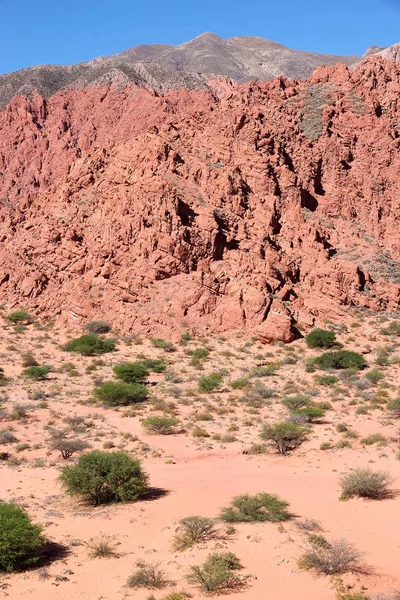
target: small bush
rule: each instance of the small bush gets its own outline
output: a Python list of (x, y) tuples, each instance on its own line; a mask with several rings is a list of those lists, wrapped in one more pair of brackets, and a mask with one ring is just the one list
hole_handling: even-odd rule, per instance
[(293, 517), (287, 510), (289, 505), (286, 501), (282, 500), (276, 495), (265, 493), (261, 493), (254, 496), (247, 495), (238, 496), (233, 499), (231, 506), (222, 510), (221, 515), (222, 520), (228, 522), (279, 522), (288, 520)]
[(166, 435), (177, 433), (176, 427), (181, 423), (177, 418), (172, 417), (160, 416), (151, 416), (141, 422), (143, 426), (148, 432), (155, 434)]
[(39, 525), (32, 524), (29, 515), (21, 508), (13, 503), (6, 503), (0, 502), (0, 570), (11, 572), (28, 568), (38, 562), (40, 549), (44, 545), (44, 540), (41, 535), (42, 527)]
[(98, 321), (93, 321), (86, 323), (83, 327), (84, 330), (88, 332), (88, 334), (92, 335), (105, 334), (111, 331), (112, 330), (112, 326), (108, 323), (104, 321), (100, 320)]
[(165, 572), (160, 567), (160, 563), (154, 564), (142, 561), (138, 561), (137, 564), (138, 570), (127, 579), (127, 587), (134, 588), (138, 588), (142, 587), (150, 589), (161, 589), (172, 583), (167, 578)]
[(376, 384), (382, 379), (385, 377), (384, 373), (376, 369), (373, 369), (365, 374), (365, 378), (370, 382), (375, 385)]
[(199, 391), (207, 393), (212, 392), (218, 388), (219, 388), (222, 382), (222, 376), (217, 373), (210, 373), (212, 374), (201, 376), (198, 382), (198, 387)]
[(138, 383), (105, 382), (99, 387), (94, 389), (93, 392), (95, 398), (109, 406), (126, 406), (145, 401), (149, 395), (148, 389), (144, 386)]
[(230, 387), (231, 385), (232, 389), (243, 389), (250, 386), (249, 382), (247, 378), (238, 378), (240, 379), (232, 380), (230, 383)]
[(79, 496), (95, 505), (116, 502), (130, 502), (135, 501), (147, 491), (147, 475), (143, 472), (139, 461), (131, 459), (127, 454), (120, 452), (106, 452), (95, 450), (80, 456), (75, 465), (62, 467), (60, 478), (60, 482), (69, 494)]
[(39, 366), (39, 364), (32, 353), (28, 352), (29, 353), (22, 354), (21, 359), (22, 357), (22, 364), (24, 368), (28, 367)]
[(101, 534), (99, 538), (91, 538), (86, 544), (89, 556), (91, 559), (105, 557), (116, 556), (116, 545), (115, 538), (112, 536)]
[(376, 433), (361, 439), (360, 442), (363, 445), (368, 445), (366, 446), (373, 445), (377, 443), (381, 445), (385, 445), (387, 441), (385, 437), (381, 434), (380, 433)]
[(315, 329), (307, 335), (305, 339), (306, 343), (309, 348), (330, 348), (334, 345), (336, 340), (336, 336), (335, 332), (321, 329)]
[(55, 450), (59, 451), (63, 459), (67, 459), (77, 452), (81, 451), (88, 448), (88, 443), (83, 440), (77, 439), (71, 439), (60, 437), (62, 438), (57, 438), (52, 441), (51, 447)]
[(298, 416), (303, 417), (303, 421), (308, 423), (322, 418), (325, 414), (325, 410), (316, 406), (310, 406), (297, 410), (292, 413), (293, 416)]
[(15, 311), (7, 315), (6, 319), (12, 323), (14, 324), (31, 323), (33, 322), (33, 317), (26, 311), (22, 309), (21, 310)]
[(340, 498), (342, 500), (347, 500), (355, 496), (372, 499), (381, 499), (386, 497), (389, 491), (388, 489), (393, 480), (388, 473), (383, 471), (374, 471), (369, 468), (364, 469), (355, 469), (342, 477), (341, 482), (342, 492)]
[(336, 370), (353, 368), (360, 370), (366, 368), (367, 364), (364, 358), (361, 354), (355, 352), (343, 350), (327, 352), (315, 358), (315, 362), (321, 369), (336, 369)]
[(127, 383), (139, 383), (148, 377), (149, 371), (143, 363), (139, 362), (135, 362), (131, 363), (125, 363), (118, 365), (114, 366), (113, 371), (116, 377)]
[(11, 431), (7, 430), (1, 430), (0, 433), (0, 444), (7, 444), (19, 442), (17, 438)]
[(310, 429), (295, 423), (287, 422), (282, 422), (271, 425), (267, 424), (262, 427), (261, 436), (262, 439), (273, 443), (280, 454), (284, 455), (300, 446), (307, 438)]
[(157, 349), (162, 349), (166, 352), (174, 352), (176, 349), (173, 343), (169, 341), (167, 341), (161, 338), (150, 338), (150, 340), (154, 347), (159, 348)]
[(217, 592), (236, 587), (240, 584), (240, 580), (233, 572), (241, 567), (239, 560), (233, 553), (215, 553), (208, 556), (205, 562), (199, 566), (192, 566), (187, 578), (189, 583), (196, 585), (204, 592)]
[(46, 380), (48, 374), (50, 370), (49, 367), (45, 366), (32, 366), (23, 370), (22, 374), (26, 377), (33, 380), (37, 381)]
[(83, 335), (67, 343), (64, 347), (66, 351), (80, 354), (84, 356), (88, 356), (99, 355), (111, 352), (115, 350), (115, 343), (109, 340), (105, 340), (93, 335), (86, 334), (88, 335)]
[(359, 572), (362, 566), (362, 555), (351, 543), (344, 539), (337, 539), (327, 544), (325, 539), (323, 544), (319, 540), (313, 539), (309, 541), (309, 546), (299, 560), (299, 567), (305, 569), (312, 569), (320, 573), (330, 575), (336, 575), (348, 572)]
[(287, 408), (292, 411), (300, 409), (305, 407), (309, 405), (311, 401), (309, 397), (300, 394), (293, 396), (289, 396), (283, 399), (281, 403)]
[(166, 366), (163, 360), (161, 359), (154, 359), (146, 358), (140, 360), (140, 363), (144, 365), (150, 372), (158, 373), (162, 373), (166, 370)]
[(400, 419), (400, 396), (399, 398), (391, 400), (387, 405), (387, 410), (389, 411), (390, 415), (391, 418)]
[(330, 375), (317, 375), (315, 379), (317, 384), (322, 386), (329, 387), (330, 387), (336, 384), (339, 380), (336, 376)]
[(192, 516), (180, 520), (178, 531), (173, 540), (173, 546), (174, 550), (182, 551), (193, 546), (193, 545), (207, 541), (214, 538), (216, 534), (214, 523), (212, 519), (206, 517), (196, 516)]
[(247, 454), (254, 455), (266, 454), (266, 448), (265, 444), (255, 443), (254, 442), (247, 452)]

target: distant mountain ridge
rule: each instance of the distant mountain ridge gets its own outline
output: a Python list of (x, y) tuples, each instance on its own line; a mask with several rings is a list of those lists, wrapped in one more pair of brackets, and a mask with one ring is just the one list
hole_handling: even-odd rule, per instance
[(101, 57), (74, 65), (41, 65), (0, 76), (0, 108), (5, 106), (14, 95), (20, 94), (29, 96), (36, 92), (47, 98), (62, 88), (82, 89), (87, 87), (112, 83), (120, 87), (133, 83), (161, 92), (182, 88), (195, 89), (207, 87), (207, 80), (216, 76), (225, 76), (241, 83), (251, 80), (268, 80), (280, 75), (299, 80), (308, 77), (317, 66), (324, 65), (329, 66), (341, 61), (350, 66), (360, 61), (361, 56), (338, 56), (293, 50), (278, 43), (259, 37), (237, 37), (225, 39), (211, 33), (206, 33), (178, 46), (162, 44), (148, 45), (140, 45), (109, 57)]

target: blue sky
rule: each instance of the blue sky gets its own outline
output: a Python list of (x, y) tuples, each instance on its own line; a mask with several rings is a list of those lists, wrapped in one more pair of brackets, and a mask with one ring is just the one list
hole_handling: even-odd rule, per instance
[(370, 45), (389, 45), (400, 41), (400, 0), (285, 0), (199, 0), (110, 0), (0, 0), (0, 74), (37, 64), (50, 63), (68, 64), (118, 52), (141, 43), (164, 43), (179, 44), (209, 30), (223, 37), (242, 35), (257, 35), (280, 42), (293, 48), (338, 54), (361, 54)]

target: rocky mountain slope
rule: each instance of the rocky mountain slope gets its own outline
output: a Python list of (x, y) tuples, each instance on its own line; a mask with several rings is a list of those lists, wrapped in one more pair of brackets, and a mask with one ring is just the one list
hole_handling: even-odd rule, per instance
[(372, 55), (351, 71), (344, 64), (318, 68), (310, 78), (301, 82), (277, 78), (269, 82), (238, 85), (222, 78), (209, 82), (209, 89), (172, 91), (163, 95), (133, 86), (120, 90), (107, 86), (57, 92), (49, 99), (15, 97), (0, 114), (0, 300), (72, 322), (104, 317), (123, 331), (165, 333), (170, 331), (247, 328), (264, 340), (292, 340), (298, 329), (326, 319), (345, 319), (342, 310), (352, 306), (391, 311), (400, 311), (400, 239), (397, 231), (400, 217), (400, 64)]
[(280, 44), (258, 37), (238, 37), (225, 40), (211, 33), (206, 33), (177, 47), (166, 45), (141, 45), (110, 57), (102, 57), (86, 62), (70, 66), (50, 65), (37, 66), (1, 76), (0, 81), (0, 107), (4, 107), (15, 94), (29, 95), (36, 92), (47, 98), (62, 88), (82, 89), (91, 86), (103, 85), (112, 82), (120, 88), (129, 84), (139, 84), (153, 90), (164, 91), (186, 87), (190, 89), (206, 88), (209, 78), (220, 75), (242, 82), (255, 79), (268, 80), (281, 75), (297, 79), (309, 76), (318, 65), (332, 65), (342, 61), (349, 65), (358, 61), (361, 57), (353, 56), (343, 57), (292, 50)]

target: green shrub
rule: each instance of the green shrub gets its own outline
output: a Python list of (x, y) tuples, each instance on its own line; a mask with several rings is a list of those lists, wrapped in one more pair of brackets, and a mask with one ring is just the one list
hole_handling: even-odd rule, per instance
[(230, 383), (230, 387), (231, 385), (232, 389), (243, 389), (247, 387), (249, 387), (250, 384), (247, 378), (238, 378), (240, 379), (232, 380)]
[(285, 406), (290, 410), (296, 410), (300, 409), (309, 405), (311, 401), (309, 397), (304, 395), (289, 396), (283, 399), (281, 403)]
[(336, 376), (330, 375), (317, 375), (315, 379), (317, 384), (320, 385), (328, 387), (335, 385), (339, 380)]
[(325, 410), (316, 406), (310, 406), (296, 410), (291, 414), (294, 416), (301, 417), (305, 420), (302, 422), (313, 422), (314, 420), (321, 419), (325, 414)]
[(0, 502), (0, 570), (11, 572), (28, 568), (38, 562), (40, 554), (40, 550), (44, 543), (44, 539), (41, 535), (42, 527), (39, 525), (32, 524), (29, 515), (21, 508), (13, 503), (6, 503)]
[(265, 454), (266, 452), (266, 448), (265, 444), (255, 443), (254, 442), (247, 452), (247, 454), (252, 455), (256, 455)]
[(191, 355), (193, 359), (200, 360), (204, 360), (208, 357), (210, 352), (205, 348), (197, 348), (192, 351), (190, 351), (190, 355)]
[(108, 323), (104, 321), (100, 320), (96, 321), (92, 321), (87, 323), (83, 326), (83, 329), (92, 335), (105, 334), (111, 331), (112, 330), (112, 326)]
[(106, 382), (99, 387), (94, 389), (93, 393), (96, 399), (110, 406), (126, 406), (145, 401), (149, 395), (148, 389), (144, 386), (138, 383)]
[(130, 502), (135, 501), (147, 491), (148, 476), (143, 472), (139, 461), (131, 459), (128, 455), (122, 452), (106, 452), (95, 450), (79, 456), (75, 465), (62, 467), (59, 480), (69, 494), (79, 496), (95, 505), (116, 502)]
[(188, 582), (199, 587), (205, 593), (219, 592), (239, 586), (241, 582), (239, 578), (235, 576), (234, 571), (241, 568), (239, 559), (232, 553), (218, 553), (210, 554), (202, 565), (198, 566), (192, 566), (187, 578)]
[(393, 418), (400, 419), (400, 397), (390, 401), (387, 405), (387, 408), (390, 413), (390, 416)]
[(321, 369), (350, 369), (348, 368), (362, 369), (366, 368), (367, 364), (364, 358), (361, 354), (355, 352), (343, 350), (327, 352), (315, 358), (315, 362)]
[(365, 374), (365, 378), (373, 384), (377, 384), (379, 381), (385, 377), (384, 373), (376, 369), (373, 369)]
[(270, 363), (270, 364), (257, 367), (254, 367), (250, 372), (249, 376), (250, 378), (261, 377), (267, 377), (275, 375), (279, 367), (278, 365), (274, 363)]
[(199, 379), (198, 384), (198, 388), (200, 392), (208, 393), (213, 391), (220, 387), (222, 380), (222, 376), (218, 373), (212, 373), (208, 375), (204, 375)]
[(16, 324), (25, 323), (32, 323), (33, 321), (33, 317), (26, 311), (22, 309), (21, 310), (15, 311), (7, 315), (6, 319), (12, 323)]
[(312, 569), (320, 573), (328, 575), (337, 575), (349, 572), (358, 572), (362, 566), (362, 555), (351, 543), (344, 539), (336, 539), (329, 543), (324, 540), (311, 539), (306, 550), (299, 560), (299, 567), (307, 570)]
[(383, 471), (374, 471), (369, 468), (364, 469), (358, 468), (341, 477), (341, 482), (342, 492), (340, 498), (342, 500), (347, 500), (355, 496), (372, 499), (381, 499), (387, 497), (389, 487), (393, 480), (388, 473)]
[(70, 439), (68, 438), (61, 437), (55, 438), (52, 442), (51, 447), (55, 450), (59, 451), (63, 459), (67, 459), (77, 452), (88, 448), (88, 443), (83, 440), (77, 439)]
[(64, 347), (66, 351), (80, 354), (84, 356), (89, 356), (98, 355), (111, 352), (115, 350), (115, 343), (109, 340), (105, 340), (93, 335), (86, 334), (68, 342)]
[(113, 367), (113, 371), (116, 377), (127, 383), (139, 383), (143, 381), (149, 375), (149, 371), (143, 363), (139, 362), (133, 362), (131, 363), (124, 363), (117, 365)]
[(233, 498), (231, 506), (223, 509), (221, 513), (221, 520), (228, 522), (279, 522), (288, 520), (293, 517), (287, 510), (289, 505), (286, 501), (282, 500), (276, 495), (265, 493), (260, 493), (253, 496), (247, 494)]
[(169, 341), (167, 341), (161, 338), (150, 338), (150, 340), (154, 347), (161, 349), (162, 349), (167, 352), (174, 352), (176, 349), (173, 343)]
[(151, 416), (141, 422), (143, 426), (148, 432), (155, 434), (167, 435), (177, 433), (176, 427), (181, 423), (178, 419), (173, 417), (159, 416)]
[(144, 358), (146, 359), (141, 359), (139, 362), (146, 368), (151, 372), (157, 373), (161, 373), (165, 371), (166, 370), (166, 366), (163, 360), (162, 359), (158, 359)]
[(317, 328), (312, 331), (307, 335), (305, 339), (306, 343), (309, 348), (328, 348), (332, 347), (335, 343), (336, 339), (336, 335), (334, 331), (329, 331)]
[(164, 571), (160, 567), (159, 563), (154, 564), (143, 561), (139, 561), (135, 564), (139, 569), (127, 579), (127, 587), (134, 588), (140, 588), (142, 587), (152, 589), (161, 589), (172, 583), (167, 578)]
[(282, 422), (271, 425), (267, 424), (263, 426), (261, 433), (261, 439), (272, 442), (275, 446), (279, 453), (284, 455), (301, 445), (307, 438), (310, 429), (295, 423), (287, 422)]
[(47, 379), (47, 376), (50, 371), (49, 367), (45, 366), (32, 366), (23, 370), (22, 374), (26, 377), (33, 380), (38, 381), (44, 380)]
[(174, 550), (182, 551), (187, 549), (198, 543), (204, 542), (214, 538), (216, 534), (214, 523), (212, 519), (206, 517), (196, 516), (191, 516), (180, 520), (176, 535), (174, 536), (173, 545)]

